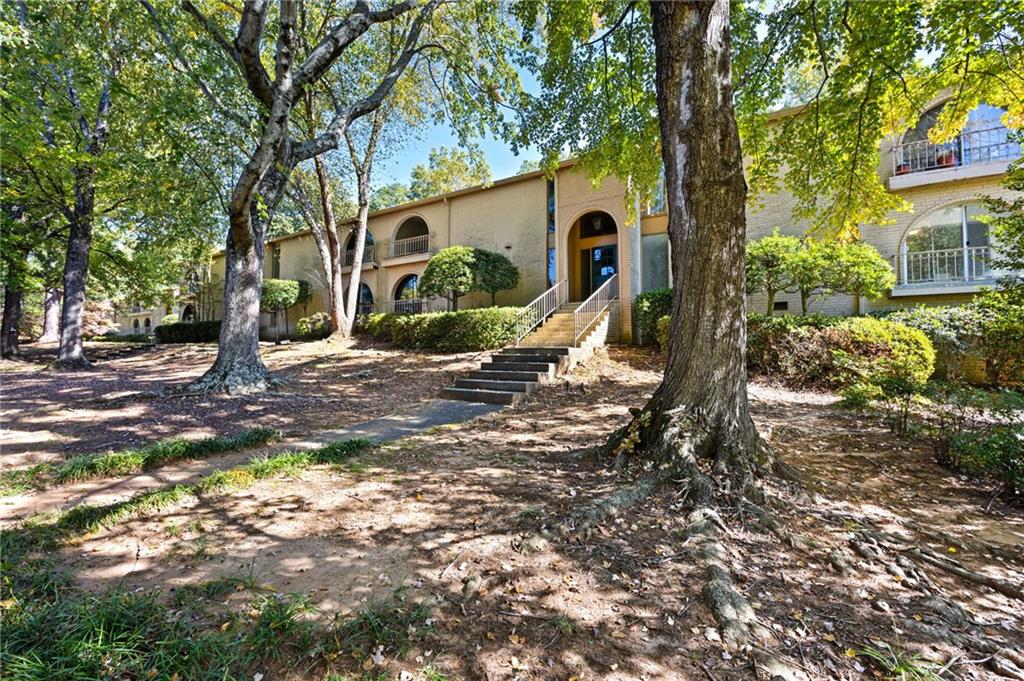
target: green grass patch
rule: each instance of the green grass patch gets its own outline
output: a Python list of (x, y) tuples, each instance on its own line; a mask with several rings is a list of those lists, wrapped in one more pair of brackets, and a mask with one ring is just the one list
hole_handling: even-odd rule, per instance
[(274, 441), (281, 436), (278, 430), (256, 426), (228, 436), (219, 436), (194, 440), (176, 439), (164, 440), (144, 447), (100, 454), (93, 454), (76, 456), (61, 464), (40, 464), (29, 468), (11, 469), (0, 473), (0, 495), (5, 496), (21, 493), (34, 489), (44, 489), (50, 486), (102, 477), (113, 477), (137, 473), (156, 468), (180, 460), (200, 459), (224, 452), (258, 446)]
[(307, 452), (285, 452), (277, 455), (257, 458), (249, 463), (224, 470), (215, 471), (193, 484), (181, 484), (163, 489), (140, 493), (122, 501), (99, 506), (83, 504), (58, 514), (49, 514), (30, 519), (18, 527), (4, 532), (0, 538), (0, 548), (5, 556), (18, 556), (34, 549), (55, 546), (76, 536), (88, 534), (114, 526), (130, 518), (141, 517), (197, 497), (247, 487), (259, 480), (285, 474), (294, 474), (312, 465), (321, 464), (337, 464), (368, 447), (372, 443), (364, 438), (331, 443)]

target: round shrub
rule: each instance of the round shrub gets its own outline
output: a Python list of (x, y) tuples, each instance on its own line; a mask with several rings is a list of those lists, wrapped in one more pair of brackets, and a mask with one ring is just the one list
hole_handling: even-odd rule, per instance
[(159, 324), (163, 325), (175, 323), (179, 321), (177, 313), (166, 314), (161, 320)]
[(802, 316), (791, 315), (773, 316), (749, 312), (747, 319), (747, 366), (751, 373), (781, 373), (785, 376), (802, 373), (798, 363), (809, 358), (803, 356), (813, 352), (814, 356), (821, 355), (823, 362), (828, 354), (811, 331), (835, 326), (842, 322), (842, 318), (818, 314)]
[(869, 379), (882, 377), (924, 384), (933, 373), (935, 360), (935, 350), (930, 340), (922, 331), (897, 322), (869, 317), (858, 317), (845, 320), (835, 328), (839, 331), (848, 333), (853, 345), (851, 354), (858, 358), (853, 368)]
[(516, 322), (521, 309), (514, 307), (492, 307), (457, 311), (420, 314), (402, 314), (384, 313), (372, 314), (367, 317), (364, 327), (365, 332), (373, 337), (387, 342), (397, 347), (438, 352), (463, 352), (493, 349), (507, 345), (515, 340)]
[(332, 327), (329, 314), (325, 312), (318, 312), (308, 317), (300, 318), (297, 323), (297, 330), (300, 337), (305, 340), (319, 340), (328, 337), (331, 333)]
[(657, 324), (661, 318), (671, 313), (673, 298), (673, 291), (670, 287), (661, 289), (656, 289), (639, 294), (633, 304), (633, 315), (644, 343), (650, 343), (657, 340)]
[(967, 363), (970, 356), (982, 354), (983, 329), (994, 315), (974, 305), (954, 306), (930, 306), (921, 305), (887, 312), (883, 318), (920, 330), (930, 339), (936, 352), (936, 372), (944, 378), (955, 379), (963, 377), (967, 372)]

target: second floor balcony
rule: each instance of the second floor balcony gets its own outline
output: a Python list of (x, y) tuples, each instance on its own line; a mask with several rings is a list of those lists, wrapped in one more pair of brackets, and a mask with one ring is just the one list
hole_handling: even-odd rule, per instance
[(980, 129), (965, 131), (949, 142), (941, 143), (933, 143), (927, 140), (917, 140), (893, 146), (893, 177), (928, 171), (947, 169), (1001, 161), (1010, 161), (1021, 157), (1021, 145), (1010, 138), (1010, 131), (1004, 126), (997, 125)]
[(993, 254), (991, 246), (969, 247), (905, 252), (894, 256), (894, 268), (897, 278), (897, 289), (906, 288), (964, 286), (994, 284), (997, 274), (990, 264)]
[[(374, 264), (378, 262), (376, 258), (376, 245), (372, 243), (366, 243), (364, 247), (362, 262), (364, 265), (369, 264)], [(355, 249), (349, 248), (344, 255), (344, 267), (351, 267), (355, 261)]]
[(417, 255), (428, 255), (434, 253), (433, 238), (431, 234), (425, 234), (404, 238), (396, 239), (385, 244), (383, 257), (386, 259)]

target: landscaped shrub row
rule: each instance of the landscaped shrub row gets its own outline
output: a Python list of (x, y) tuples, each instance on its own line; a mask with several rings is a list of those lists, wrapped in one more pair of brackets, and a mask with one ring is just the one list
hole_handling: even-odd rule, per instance
[(408, 315), (387, 313), (372, 314), (368, 316), (364, 328), (369, 335), (402, 348), (446, 352), (463, 352), (492, 349), (504, 346), (515, 340), (516, 321), (521, 310), (514, 307), (494, 307), (456, 311)]
[(155, 468), (174, 461), (201, 458), (219, 453), (261, 445), (273, 441), (281, 434), (272, 428), (254, 427), (226, 436), (218, 436), (193, 440), (177, 439), (165, 440), (141, 447), (99, 454), (90, 454), (76, 456), (59, 465), (45, 463), (26, 468), (9, 469), (0, 473), (0, 496), (19, 493), (33, 489), (44, 489), (49, 486), (99, 477), (125, 475)]
[(158, 343), (192, 343), (215, 342), (219, 339), (221, 323), (220, 319), (215, 321), (179, 322), (155, 327), (154, 333)]
[(320, 340), (328, 337), (332, 331), (332, 327), (330, 317), (327, 312), (318, 312), (308, 317), (300, 318), (297, 323), (297, 330), (300, 338), (304, 340)]

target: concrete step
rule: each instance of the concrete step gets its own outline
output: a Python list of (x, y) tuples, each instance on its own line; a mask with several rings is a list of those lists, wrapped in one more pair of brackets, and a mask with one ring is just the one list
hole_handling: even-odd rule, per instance
[(539, 383), (535, 381), (512, 381), (492, 380), (468, 378), (458, 378), (455, 382), (455, 387), (482, 390), (530, 393), (539, 387)]
[(499, 381), (530, 382), (536, 382), (543, 383), (547, 381), (551, 378), (551, 374), (547, 373), (522, 371), (504, 370), (488, 370), (478, 369), (468, 373), (467, 378), (473, 379)]
[(527, 353), (532, 354), (534, 353), (548, 355), (560, 355), (565, 356), (570, 354), (570, 347), (560, 347), (550, 346), (548, 347), (538, 346), (527, 348), (514, 347), (502, 349), (499, 354), (506, 355), (514, 355)]
[(564, 357), (564, 355), (549, 354), (533, 351), (524, 351), (516, 354), (496, 354), (491, 357), (492, 362), (499, 363), (543, 363), (558, 364)]
[(489, 362), (481, 365), (480, 369), (483, 371), (500, 371), (535, 372), (553, 376), (555, 371), (555, 366), (551, 364), (540, 362)]
[(442, 390), (441, 397), (445, 399), (496, 404), (513, 405), (517, 403), (525, 396), (525, 392), (516, 392), (493, 390), (484, 390), (467, 388), (451, 387)]

